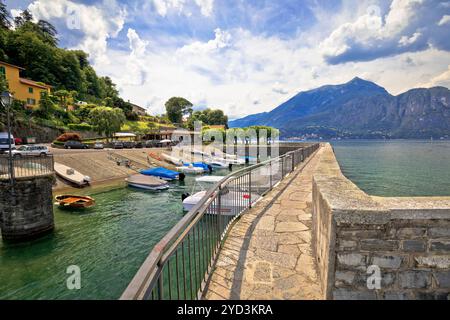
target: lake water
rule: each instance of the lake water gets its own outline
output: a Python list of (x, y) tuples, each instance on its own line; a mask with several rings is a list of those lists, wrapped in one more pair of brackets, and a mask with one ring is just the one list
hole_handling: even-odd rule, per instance
[[(96, 206), (85, 211), (72, 211), (62, 210), (55, 206), (54, 212), (56, 228), (53, 234), (39, 240), (18, 245), (5, 244), (0, 239), (0, 299), (118, 299), (126, 287), (154, 246), (183, 216), (181, 197), (182, 193), (191, 192), (196, 182), (193, 177), (187, 177), (185, 183), (175, 182), (170, 190), (158, 193), (141, 191), (129, 188), (123, 188), (101, 193), (90, 193), (96, 200)], [(67, 266), (76, 265), (81, 268), (81, 290), (67, 290), (66, 281), (70, 274), (66, 274)], [(219, 174), (227, 174), (228, 170), (221, 170)]]
[(344, 175), (355, 183), (368, 194), (380, 196), (450, 196), (450, 141), (406, 141), (402, 140), (384, 141), (349, 140), (332, 142), (335, 153)]
[[(186, 192), (191, 192), (195, 179), (189, 176), (184, 183), (173, 183), (170, 190), (158, 193), (146, 192), (125, 188), (93, 194), (97, 202), (95, 207), (84, 212), (72, 212), (54, 208), (56, 229), (53, 234), (39, 240), (19, 245), (6, 244), (0, 241), (0, 299), (118, 299), (155, 244), (184, 216), (180, 196)], [(340, 141), (333, 144), (338, 160), (345, 175), (356, 183), (369, 194), (383, 196), (417, 196), (450, 195), (450, 142), (410, 141)], [(66, 281), (69, 276), (66, 272), (67, 266), (76, 265), (81, 269), (81, 290), (67, 290)], [(220, 173), (227, 174), (227, 170)]]

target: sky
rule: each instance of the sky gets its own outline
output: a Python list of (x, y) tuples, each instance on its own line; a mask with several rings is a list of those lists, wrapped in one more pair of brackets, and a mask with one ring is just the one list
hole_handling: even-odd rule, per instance
[(344, 83), (357, 76), (377, 83), (395, 95), (417, 87), (450, 86), (450, 0), (130, 0), (5, 0), (13, 17), (28, 8), (36, 19), (44, 19), (55, 25), (59, 32), (60, 46), (70, 49), (82, 49), (89, 54), (90, 60), (99, 75), (110, 76), (117, 85), (122, 97), (148, 109), (150, 115), (164, 113), (164, 104), (171, 96), (182, 96), (191, 101), (197, 109), (209, 107), (222, 109), (232, 119), (247, 115), (271, 110), (299, 92), (330, 84)]

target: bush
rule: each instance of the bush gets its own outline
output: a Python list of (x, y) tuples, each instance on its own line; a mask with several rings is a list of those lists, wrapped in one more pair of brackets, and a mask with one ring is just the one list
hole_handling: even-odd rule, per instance
[(75, 141), (80, 141), (81, 143), (81, 138), (79, 134), (75, 133), (65, 133), (61, 135), (55, 140), (60, 142)]
[(71, 123), (72, 124), (68, 124), (69, 129), (79, 131), (89, 131), (93, 130), (92, 126), (86, 123), (77, 124)]

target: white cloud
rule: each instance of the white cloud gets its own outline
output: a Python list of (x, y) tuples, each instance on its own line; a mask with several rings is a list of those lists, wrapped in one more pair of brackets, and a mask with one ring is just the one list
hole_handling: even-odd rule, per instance
[[(448, 31), (436, 28), (436, 20), (441, 18), (442, 10), (436, 10), (436, 6), (443, 3), (438, 0), (393, 0), (385, 15), (380, 7), (376, 11), (370, 8), (378, 8), (371, 4), (365, 12), (357, 15), (356, 19), (342, 23), (320, 44), (321, 52), (328, 63), (335, 64), (353, 61), (368, 61), (379, 58), (411, 51), (411, 52), (425, 50), (430, 47), (435, 47), (449, 50), (448, 37)], [(362, 7), (368, 5), (364, 3)]]
[(196, 4), (200, 7), (201, 13), (205, 16), (211, 16), (211, 15), (213, 11), (214, 4), (214, 0), (195, 0)]
[(107, 39), (116, 37), (122, 29), (124, 24), (127, 13), (115, 0), (103, 0), (103, 2), (95, 5), (86, 5), (67, 0), (38, 0), (33, 2), (27, 7), (36, 19), (52, 20), (53, 19), (63, 19), (69, 29), (79, 30), (84, 34), (83, 39), (77, 47), (87, 52), (95, 62), (103, 61), (107, 60), (106, 52), (107, 50)]
[[(343, 83), (357, 76), (374, 81), (385, 87), (393, 94), (397, 94), (428, 81), (445, 70), (450, 63), (449, 53), (435, 49), (383, 58), (372, 61), (333, 65), (324, 65), (318, 46), (300, 47), (296, 39), (282, 39), (275, 37), (257, 36), (246, 30), (241, 29), (223, 30), (218, 29), (210, 40), (198, 41), (179, 47), (174, 46), (153, 48), (146, 47), (145, 53), (136, 58), (136, 69), (123, 73), (123, 65), (111, 63), (100, 68), (116, 81), (124, 97), (147, 107), (152, 114), (164, 113), (164, 104), (171, 96), (184, 96), (196, 105), (223, 109), (232, 119), (249, 114), (270, 110), (287, 100), (291, 95), (323, 85)], [(107, 51), (113, 61), (127, 61), (131, 59), (134, 46), (130, 46), (130, 53), (114, 50)], [(134, 32), (129, 31), (130, 38), (139, 43), (136, 38)], [(147, 76), (141, 78), (139, 71)], [(407, 63), (414, 60), (414, 64)]]
[(440, 20), (438, 24), (439, 26), (443, 26), (450, 23), (450, 15), (444, 15), (441, 20)]
[(421, 86), (429, 88), (430, 87), (439, 86), (443, 86), (450, 87), (450, 65), (449, 65), (447, 70), (440, 74), (434, 77), (428, 82), (422, 85)]
[(422, 34), (419, 32), (415, 32), (411, 37), (403, 36), (402, 37), (399, 41), (399, 44), (402, 46), (407, 46), (413, 44), (419, 39)]
[(207, 17), (211, 16), (214, 8), (214, 0), (153, 0), (153, 4), (156, 11), (159, 15), (165, 17), (169, 12), (173, 11), (179, 15), (183, 14), (188, 16), (192, 15), (191, 9), (192, 5), (196, 5), (200, 10), (201, 14)]

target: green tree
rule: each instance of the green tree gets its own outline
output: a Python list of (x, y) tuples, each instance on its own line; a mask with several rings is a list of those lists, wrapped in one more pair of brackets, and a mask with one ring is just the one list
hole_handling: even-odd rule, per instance
[(165, 104), (167, 115), (167, 116), (172, 123), (176, 123), (181, 124), (183, 119), (183, 116), (188, 114), (191, 115), (193, 110), (192, 111), (193, 104), (189, 101), (184, 98), (180, 97), (171, 97)]
[(37, 110), (35, 111), (35, 115), (41, 118), (46, 119), (50, 119), (56, 108), (50, 96), (47, 92), (43, 92), (39, 101), (39, 105)]
[(9, 20), (11, 17), (7, 9), (5, 4), (4, 4), (3, 0), (0, 0), (0, 28), (6, 29), (10, 29), (12, 25), (11, 24), (10, 20)]
[(202, 123), (204, 125), (224, 125), (226, 128), (228, 125), (228, 118), (224, 113), (222, 110), (217, 109), (213, 110), (208, 108), (208, 109), (193, 112), (192, 116), (188, 119), (188, 126), (191, 130), (194, 129), (195, 122), (198, 121)]
[(71, 95), (69, 91), (65, 90), (59, 90), (53, 93), (53, 95), (59, 99), (59, 105), (66, 110), (68, 101)]
[(108, 141), (112, 137), (114, 133), (118, 132), (122, 126), (125, 122), (126, 118), (123, 112), (120, 108), (100, 107), (96, 107), (90, 111), (89, 116), (89, 122), (95, 129), (95, 131), (101, 135), (105, 135)]
[(16, 29), (21, 27), (25, 25), (27, 23), (32, 22), (33, 18), (32, 14), (27, 10), (23, 10), (16, 18), (15, 16), (14, 22)]
[(56, 46), (58, 42), (57, 35), (58, 34), (56, 29), (52, 24), (47, 21), (43, 20), (39, 20), (37, 24), (37, 25), (42, 36), (44, 41), (45, 41), (53, 46)]

